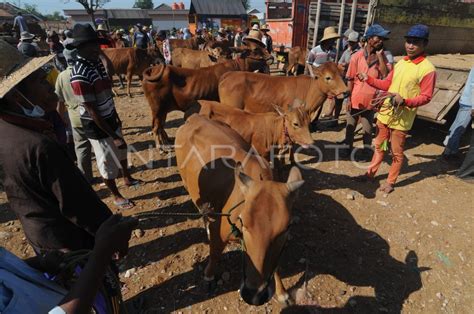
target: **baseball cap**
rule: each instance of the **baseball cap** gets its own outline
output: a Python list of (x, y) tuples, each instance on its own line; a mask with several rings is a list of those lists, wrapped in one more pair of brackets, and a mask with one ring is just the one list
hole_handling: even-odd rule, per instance
[(429, 38), (429, 30), (428, 26), (421, 24), (416, 24), (409, 29), (405, 36), (405, 38), (410, 37), (416, 38), (427, 39)]
[(381, 37), (387, 39), (389, 34), (390, 34), (390, 31), (383, 28), (381, 25), (377, 24), (372, 24), (367, 30), (365, 34), (365, 37), (369, 38), (375, 36)]
[(359, 40), (359, 33), (354, 31), (350, 32), (352, 33), (349, 33), (347, 37), (348, 37), (348, 42), (358, 42)]

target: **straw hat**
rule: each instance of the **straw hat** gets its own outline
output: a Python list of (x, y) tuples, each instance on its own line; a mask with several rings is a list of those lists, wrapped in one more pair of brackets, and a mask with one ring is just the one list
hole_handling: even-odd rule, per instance
[(97, 27), (97, 31), (108, 31), (107, 27), (103, 24), (99, 24)]
[(24, 79), (48, 62), (55, 56), (51, 54), (47, 56), (34, 58), (26, 58), (14, 47), (9, 44), (4, 40), (0, 40), (0, 98), (2, 98), (12, 89)]
[(23, 40), (29, 40), (34, 39), (35, 35), (32, 34), (27, 31), (23, 31), (22, 33), (21, 31), (20, 38), (21, 42)]
[(250, 41), (256, 43), (263, 48), (265, 48), (265, 44), (262, 41), (262, 33), (258, 30), (256, 30), (252, 29), (251, 31), (250, 29), (249, 35), (243, 39), (243, 42), (246, 43), (246, 41)]
[(264, 24), (260, 27), (260, 31), (265, 31), (263, 32), (267, 31), (270, 31), (268, 24)]
[(252, 27), (252, 30), (260, 30), (259, 25), (258, 24), (254, 24)]
[(332, 39), (336, 39), (340, 38), (340, 37), (337, 32), (335, 28), (336, 27), (327, 27), (324, 29), (323, 38), (319, 41), (321, 42)]
[(225, 34), (225, 30), (222, 26), (220, 29), (219, 27), (218, 33), (221, 34)]

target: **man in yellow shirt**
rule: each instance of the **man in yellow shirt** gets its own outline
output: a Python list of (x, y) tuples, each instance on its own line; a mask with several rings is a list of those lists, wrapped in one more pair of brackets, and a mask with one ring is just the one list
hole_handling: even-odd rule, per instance
[(380, 80), (369, 76), (365, 73), (358, 73), (359, 79), (380, 90), (387, 91), (391, 97), (386, 99), (377, 117), (377, 135), (375, 139), (375, 152), (366, 174), (359, 178), (372, 181), (383, 159), (389, 140), (391, 144), (392, 162), (389, 172), (387, 182), (380, 187), (381, 191), (388, 194), (394, 190), (394, 186), (400, 172), (404, 157), (404, 145), (407, 133), (412, 127), (416, 115), (417, 107), (427, 104), (431, 100), (435, 86), (436, 76), (435, 67), (426, 59), (425, 50), (428, 43), (429, 31), (427, 26), (419, 24), (410, 28), (406, 36), (405, 48), (407, 55), (397, 63), (386, 79)]

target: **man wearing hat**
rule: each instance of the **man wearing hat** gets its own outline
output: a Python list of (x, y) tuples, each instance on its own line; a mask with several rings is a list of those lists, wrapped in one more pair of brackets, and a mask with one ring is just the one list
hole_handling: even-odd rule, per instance
[[(360, 48), (358, 43), (359, 33), (352, 31), (347, 38), (347, 47), (338, 62), (339, 67), (343, 72), (343, 79), (345, 77), (350, 60), (353, 54), (355, 54)], [(331, 120), (334, 120), (327, 124), (328, 127), (338, 127), (338, 121), (340, 113), (341, 112), (344, 99), (335, 98), (330, 104), (328, 111), (332, 114)]]
[(243, 34), (241, 27), (237, 28), (234, 38), (234, 47), (240, 47), (242, 46)]
[(67, 62), (68, 66), (65, 70), (58, 75), (55, 86), (55, 92), (58, 97), (59, 101), (58, 107), (66, 109), (69, 117), (69, 121), (73, 136), (75, 153), (77, 158), (77, 165), (89, 183), (91, 182), (93, 177), (92, 172), (92, 147), (90, 142), (85, 133), (80, 117), (79, 108), (81, 104), (74, 94), (70, 81), (72, 73), (72, 67), (74, 66), (77, 56), (77, 49), (71, 50), (66, 48), (63, 52)]
[(36, 36), (26, 31), (22, 31), (21, 34), (20, 41), (17, 47), (20, 52), (26, 57), (37, 57), (38, 55), (38, 47), (33, 44), (33, 40)]
[(364, 48), (352, 55), (346, 76), (351, 96), (348, 100), (347, 104), (346, 119), (346, 132), (344, 142), (347, 146), (341, 153), (341, 156), (346, 158), (352, 155), (353, 151), (354, 133), (358, 121), (362, 124), (364, 149), (362, 151), (362, 159), (369, 161), (371, 157), (372, 131), (372, 123), (374, 119), (374, 114), (372, 101), (376, 95), (377, 90), (365, 82), (360, 81), (356, 79), (357, 73), (363, 72), (375, 78), (382, 79), (386, 77), (392, 68), (392, 65), (386, 56), (383, 47), (383, 43), (391, 32), (376, 23), (368, 28), (365, 35), (367, 38), (367, 44)]
[(425, 25), (418, 24), (410, 28), (405, 37), (405, 44), (406, 56), (397, 63), (386, 79), (379, 79), (366, 72), (361, 72), (357, 74), (358, 79), (382, 91), (387, 91), (391, 98), (386, 99), (377, 117), (377, 135), (375, 139), (375, 152), (366, 174), (356, 179), (372, 180), (382, 162), (389, 140), (391, 144), (392, 162), (389, 172), (387, 182), (380, 187), (381, 192), (388, 194), (393, 191), (396, 182), (401, 169), (404, 157), (404, 146), (407, 133), (412, 127), (418, 107), (429, 103), (433, 95), (436, 78), (435, 68), (426, 57), (425, 52), (429, 36), (429, 28)]
[(225, 30), (222, 26), (221, 28), (219, 28), (217, 33), (216, 40), (217, 41), (222, 41), (226, 40), (226, 37)]
[(4, 41), (0, 39), (0, 143), (0, 160), (5, 176), (3, 183), (10, 207), (18, 217), (28, 240), (38, 254), (54, 250), (69, 250), (92, 249), (94, 244), (94, 235), (98, 228), (111, 214), (107, 206), (102, 202), (57, 140), (57, 136), (52, 124), (46, 117), (47, 113), (56, 111), (57, 98), (51, 85), (45, 79), (46, 73), (40, 68), (52, 59), (52, 55), (34, 58), (25, 58), (14, 48)]
[(264, 24), (260, 29), (260, 30), (263, 34), (262, 39), (262, 41), (265, 45), (269, 53), (272, 53), (273, 51), (273, 42), (272, 38), (269, 33), (270, 29), (269, 29), (267, 24)]
[(307, 64), (313, 65), (313, 66), (317, 67), (328, 61), (335, 61), (336, 55), (335, 44), (336, 40), (341, 37), (337, 33), (335, 27), (328, 27), (324, 29), (323, 37), (320, 41), (320, 44), (312, 49), (311, 50), (308, 55)]
[(143, 27), (139, 22), (136, 26), (137, 30), (134, 32), (133, 39), (133, 47), (136, 47), (142, 49), (147, 49), (149, 44), (149, 39), (148, 35), (144, 29), (144, 25)]
[(101, 52), (99, 46), (103, 39), (99, 38), (90, 25), (76, 24), (73, 29), (74, 41), (65, 48), (70, 49), (77, 49), (77, 59), (72, 69), (71, 82), (74, 94), (80, 103), (80, 118), (86, 135), (90, 141), (95, 153), (99, 171), (105, 183), (113, 195), (115, 204), (121, 209), (129, 209), (134, 206), (132, 202), (124, 198), (118, 190), (115, 180), (121, 171), (124, 179), (125, 185), (130, 186), (135, 185), (140, 182), (132, 178), (128, 171), (127, 152), (127, 146), (121, 131), (121, 121), (116, 111), (113, 98), (111, 81), (99, 57)]

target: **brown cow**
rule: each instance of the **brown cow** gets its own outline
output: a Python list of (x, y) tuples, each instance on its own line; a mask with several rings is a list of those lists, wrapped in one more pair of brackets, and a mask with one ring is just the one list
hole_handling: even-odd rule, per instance
[(292, 143), (296, 143), (306, 148), (313, 143), (309, 128), (310, 118), (303, 106), (299, 106), (294, 109), (292, 105), (288, 110), (276, 107), (277, 113), (272, 112), (264, 113), (252, 113), (235, 108), (213, 101), (199, 100), (201, 107), (199, 114), (203, 115), (212, 120), (223, 122), (231, 127), (263, 157), (267, 160), (271, 158), (270, 154), (275, 144), (281, 147)]
[(168, 112), (175, 110), (180, 110), (185, 111), (198, 100), (202, 99), (207, 100), (218, 100), (218, 87), (220, 78), (226, 73), (232, 71), (254, 71), (258, 70), (265, 71), (269, 68), (267, 62), (273, 62), (272, 58), (265, 49), (255, 46), (254, 49), (247, 48), (241, 55), (241, 57), (235, 60), (228, 60), (210, 67), (195, 69), (188, 69), (178, 68), (173, 66), (161, 65), (149, 68), (144, 72), (143, 87), (144, 92), (150, 106), (152, 113), (152, 124), (157, 146), (163, 152), (162, 144), (168, 144), (168, 137), (164, 129), (164, 124)]
[(131, 96), (130, 88), (133, 75), (138, 75), (141, 79), (144, 70), (153, 64), (164, 63), (164, 58), (157, 48), (150, 48), (146, 50), (137, 48), (111, 48), (102, 50), (104, 54), (111, 62), (106, 64), (112, 64), (113, 69), (110, 69), (107, 65), (107, 71), (111, 76), (114, 74), (118, 75), (121, 81), (120, 74), (125, 74), (127, 81), (127, 94), (130, 98)]
[(205, 44), (206, 41), (202, 38), (198, 36), (197, 36), (187, 39), (169, 39), (169, 44), (171, 51), (176, 48), (186, 48), (195, 50), (199, 50), (199, 46), (203, 44)]
[(214, 281), (216, 264), (228, 241), (242, 241), (243, 275), (240, 294), (244, 301), (253, 305), (261, 305), (270, 300), (275, 293), (280, 302), (288, 304), (291, 300), (282, 283), (277, 271), (279, 260), (286, 241), (291, 215), (291, 210), (295, 197), (296, 191), (303, 183), (300, 171), (296, 167), (292, 168), (286, 184), (272, 181), (272, 173), (268, 162), (257, 155), (248, 154), (250, 147), (236, 132), (220, 122), (210, 120), (202, 116), (193, 115), (176, 132), (176, 155), (177, 165), (185, 187), (194, 203), (199, 209), (216, 213), (230, 214), (230, 218), (209, 216), (214, 220), (205, 219), (209, 237), (210, 249), (209, 261), (204, 272), (204, 280)]
[(208, 67), (216, 64), (217, 63), (223, 62), (227, 59), (231, 59), (229, 57), (224, 55), (221, 48), (215, 48), (208, 50), (193, 50), (186, 48), (175, 48), (172, 52), (172, 63), (174, 66), (192, 69), (197, 69), (203, 67)]
[(292, 48), (291, 48), (288, 53), (288, 63), (286, 71), (288, 77), (291, 73), (295, 76), (297, 76), (299, 71), (302, 66), (303, 70), (306, 64), (307, 54), (307, 50), (301, 47), (297, 46)]
[(255, 73), (228, 73), (223, 76), (219, 84), (219, 96), (221, 103), (252, 112), (267, 112), (274, 111), (274, 105), (285, 108), (295, 99), (300, 99), (305, 103), (312, 120), (327, 97), (340, 97), (349, 90), (343, 81), (337, 65), (332, 62), (328, 62), (314, 69), (314, 76), (281, 77), (275, 76), (271, 76)]

